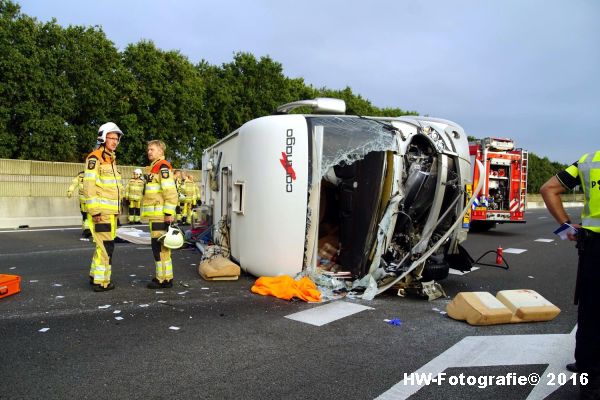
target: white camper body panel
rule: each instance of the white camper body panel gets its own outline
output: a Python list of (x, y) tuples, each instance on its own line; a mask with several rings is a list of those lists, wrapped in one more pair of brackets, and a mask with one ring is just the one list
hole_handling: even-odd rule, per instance
[[(218, 233), (219, 219), (224, 217), (223, 205), (220, 199), (226, 189), (231, 191), (230, 231), (231, 255), (243, 269), (255, 276), (294, 275), (302, 271), (307, 217), (307, 190), (309, 169), (307, 124), (305, 117), (298, 115), (279, 115), (255, 119), (243, 125), (235, 136), (224, 139), (206, 151), (203, 165), (207, 165), (208, 158), (216, 159), (218, 153), (222, 153), (221, 169), (226, 165), (230, 170), (229, 188), (221, 187), (218, 193), (205, 187), (207, 205), (212, 202), (214, 209), (213, 221), (217, 224), (216, 237)], [(290, 165), (285, 169), (286, 158)]]
[[(256, 276), (296, 275), (305, 268), (318, 266), (315, 256), (320, 248), (320, 201), (329, 198), (326, 209), (340, 217), (333, 222), (336, 228), (347, 233), (356, 219), (341, 220), (342, 207), (347, 215), (377, 215), (377, 203), (364, 207), (369, 201), (382, 194), (382, 186), (362, 203), (356, 201), (351, 210), (346, 208), (349, 203), (341, 199), (341, 192), (359, 188), (357, 172), (347, 168), (337, 177), (335, 167), (348, 165), (373, 153), (390, 152), (393, 156), (393, 171), (393, 189), (385, 193), (391, 198), (376, 200), (389, 208), (374, 225), (385, 222), (386, 232), (377, 232), (381, 243), (369, 240), (368, 232), (359, 238), (357, 247), (360, 258), (377, 248), (377, 254), (370, 268), (360, 260), (343, 266), (358, 265), (356, 275), (381, 268), (379, 259), (385, 252), (398, 254), (397, 282), (436, 251), (455, 254), (459, 243), (466, 239), (466, 230), (462, 228), (462, 216), (471, 203), (464, 205), (464, 187), (471, 180), (468, 145), (465, 131), (454, 122), (435, 118), (406, 116), (397, 118), (287, 114), (263, 117), (250, 121), (233, 133), (203, 152), (205, 202), (212, 210), (213, 235), (219, 245), (219, 236), (223, 227), (228, 227), (231, 256), (247, 272)], [(361, 162), (363, 177), (372, 177), (371, 173), (386, 165), (385, 159), (379, 158), (383, 162), (380, 166)], [(406, 259), (417, 250), (425, 255), (415, 262)], [(448, 228), (437, 228), (448, 211), (453, 221), (443, 222)], [(210, 183), (217, 169), (219, 186), (217, 191)], [(399, 203), (404, 217), (395, 230)], [(421, 183), (430, 176), (437, 181), (436, 186)], [(326, 137), (327, 152), (317, 145)], [(347, 237), (338, 240), (343, 246), (353, 242)], [(347, 246), (336, 254), (350, 254)], [(391, 241), (394, 233), (400, 235), (397, 243)], [(454, 179), (449, 189), (446, 184), (447, 179)], [(325, 181), (325, 194), (319, 185)], [(428, 202), (429, 208), (426, 215), (418, 214), (427, 209)], [(353, 196), (368, 193), (355, 191)], [(410, 182), (410, 174), (418, 178)], [(437, 250), (444, 243), (445, 249)]]

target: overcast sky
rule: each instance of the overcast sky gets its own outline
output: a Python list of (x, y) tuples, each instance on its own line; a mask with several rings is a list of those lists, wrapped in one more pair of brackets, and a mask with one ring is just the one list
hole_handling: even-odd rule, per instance
[(554, 161), (572, 163), (583, 153), (600, 147), (600, 1), (590, 0), (491, 0), (453, 1), (445, 0), (385, 0), (379, 1), (331, 0), (245, 0), (118, 0), (17, 0), (24, 13), (45, 22), (54, 17), (60, 25), (99, 25), (120, 50), (142, 39), (152, 40), (162, 50), (178, 50), (195, 63), (202, 59), (216, 65), (231, 62), (235, 51), (249, 52), (258, 57), (267, 55), (283, 65), (285, 74), (292, 78), (301, 77), (314, 86), (341, 89), (348, 86), (378, 107), (398, 107), (457, 122), (471, 135), (477, 137), (493, 136), (514, 138), (517, 145)]

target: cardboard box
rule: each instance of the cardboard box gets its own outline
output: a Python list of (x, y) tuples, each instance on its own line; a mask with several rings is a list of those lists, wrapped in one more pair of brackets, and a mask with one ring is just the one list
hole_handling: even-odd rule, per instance
[(552, 320), (560, 313), (560, 309), (551, 303), (536, 292), (528, 289), (521, 289), (517, 290), (506, 290), (498, 292), (496, 297), (487, 292), (459, 292), (448, 305), (446, 310), (449, 317), (458, 320), (463, 320), (472, 325), (486, 325), (523, 322), (546, 321)]
[(16, 275), (0, 274), (0, 299), (20, 292), (20, 285), (21, 277)]

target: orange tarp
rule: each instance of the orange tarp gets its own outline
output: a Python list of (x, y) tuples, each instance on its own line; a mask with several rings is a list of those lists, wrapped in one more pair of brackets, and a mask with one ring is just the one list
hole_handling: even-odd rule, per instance
[(281, 299), (290, 300), (295, 297), (305, 301), (319, 302), (321, 295), (316, 286), (309, 278), (304, 277), (297, 281), (286, 275), (275, 277), (261, 277), (257, 279), (254, 285), (251, 289), (252, 292), (262, 295), (271, 295)]

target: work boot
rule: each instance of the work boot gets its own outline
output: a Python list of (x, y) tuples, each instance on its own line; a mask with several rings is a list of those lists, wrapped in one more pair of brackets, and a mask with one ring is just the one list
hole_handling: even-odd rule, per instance
[(157, 278), (153, 278), (151, 282), (148, 283), (147, 288), (152, 289), (158, 289), (162, 287), (160, 282), (159, 282)]
[(94, 286), (94, 292), (103, 292), (115, 289), (115, 285), (111, 282), (106, 286), (108, 287), (103, 287), (103, 286), (99, 284)]
[(94, 278), (93, 276), (89, 276), (89, 281), (90, 285), (94, 285)]
[(161, 283), (159, 282), (157, 278), (153, 278), (152, 281), (146, 286), (150, 289), (168, 288), (172, 288), (173, 286), (172, 280), (166, 280)]

